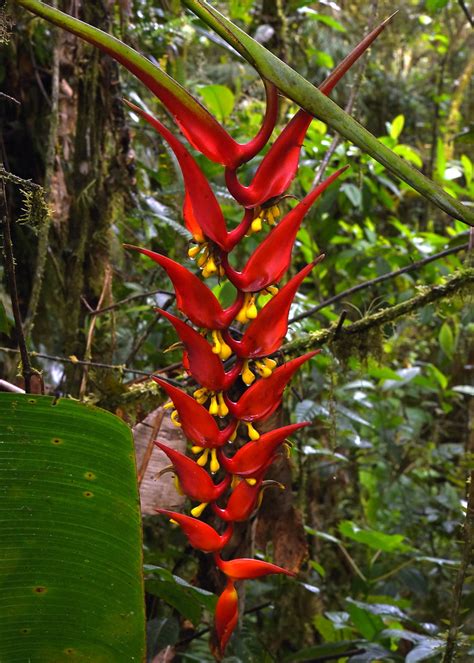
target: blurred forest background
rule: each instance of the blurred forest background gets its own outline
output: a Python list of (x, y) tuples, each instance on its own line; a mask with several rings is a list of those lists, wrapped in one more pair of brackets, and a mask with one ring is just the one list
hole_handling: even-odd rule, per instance
[[(258, 514), (243, 528), (239, 552), (257, 552), (288, 568), (301, 569), (297, 582), (281, 576), (248, 583), (241, 634), (232, 640), (226, 660), (245, 663), (279, 661), (447, 661), (444, 646), (452, 616), (461, 628), (457, 635), (458, 661), (474, 660), (473, 516), (465, 522), (469, 474), (474, 454), (474, 322), (468, 227), (441, 212), (355, 147), (337, 138), (321, 121), (314, 121), (305, 140), (300, 168), (290, 194), (299, 198), (324, 176), (347, 162), (351, 167), (307, 215), (294, 252), (294, 272), (323, 251), (327, 257), (294, 301), (286, 355), (321, 346), (322, 352), (299, 374), (285, 403), (284, 422), (312, 419), (313, 425), (299, 433), (289, 460), (281, 459), (272, 473), (288, 487), (284, 493), (267, 491)], [(153, 370), (174, 378), (180, 375), (174, 332), (152, 308), (174, 306), (166, 275), (143, 257), (123, 251), (122, 242), (145, 246), (181, 261), (190, 239), (180, 220), (183, 189), (178, 167), (163, 140), (124, 106), (123, 97), (146, 104), (165, 124), (170, 122), (163, 107), (130, 75), (96, 50), (10, 4), (1, 10), (0, 100), (2, 171), (17, 267), (21, 311), (34, 366), (42, 372), (46, 393), (74, 396), (117, 413), (138, 430), (140, 479), (150, 472), (150, 441), (162, 424), (163, 395), (148, 379)], [(355, 1), (253, 0), (215, 1), (211, 3), (317, 85), (369, 30), (398, 8), (398, 14), (364, 59), (340, 82), (331, 97), (385, 143), (466, 204), (474, 205), (474, 5), (458, 0)], [(254, 70), (175, 0), (50, 0), (56, 6), (118, 36), (153, 59), (197, 96), (239, 140), (256, 134), (264, 108), (263, 87)], [(152, 514), (154, 505), (177, 504), (169, 483), (154, 480), (156, 467), (142, 487), (149, 619), (149, 661), (211, 661), (206, 634), (218, 586), (206, 557), (187, 546), (183, 536)], [(17, 343), (10, 300), (3, 278), (0, 293), (1, 377), (19, 385)], [(212, 182), (227, 218), (234, 219), (238, 210), (225, 192), (222, 169), (198, 155), (197, 160)], [(280, 127), (296, 109), (283, 99)], [(225, 303), (231, 294), (215, 281), (215, 291)], [(339, 321), (338, 334), (323, 331)], [(344, 329), (361, 320), (350, 334)]]

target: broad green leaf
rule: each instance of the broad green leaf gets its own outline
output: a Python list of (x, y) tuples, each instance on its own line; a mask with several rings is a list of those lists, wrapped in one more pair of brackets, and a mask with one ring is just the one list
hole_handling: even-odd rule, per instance
[(224, 121), (232, 113), (235, 102), (235, 97), (232, 91), (227, 86), (215, 84), (208, 85), (199, 87), (199, 93), (203, 98), (206, 105), (219, 121)]
[(449, 323), (444, 322), (441, 327), (438, 338), (441, 348), (446, 356), (449, 358), (452, 358), (454, 351), (454, 344), (455, 344), (453, 331)]
[(356, 412), (338, 403), (336, 406), (336, 411), (350, 420), (361, 424), (369, 427), (373, 427), (371, 423), (362, 417)]
[(314, 50), (315, 61), (318, 66), (323, 67), (331, 70), (334, 66), (334, 61), (330, 54), (329, 54), (324, 51), (318, 50)]
[(474, 387), (470, 385), (457, 385), (452, 388), (452, 390), (458, 393), (460, 393), (471, 396), (474, 396)]
[(146, 579), (146, 591), (160, 597), (167, 603), (175, 608), (187, 619), (197, 625), (201, 619), (202, 610), (205, 609), (210, 611), (214, 610), (217, 597), (212, 593), (197, 587), (191, 585), (183, 579), (174, 575), (168, 570), (158, 566), (146, 565), (145, 570), (147, 574), (151, 574), (151, 577)]
[(400, 114), (394, 118), (390, 125), (390, 129), (389, 134), (391, 138), (397, 140), (401, 133), (403, 129), (405, 121), (404, 115)]
[(317, 13), (312, 9), (308, 7), (303, 7), (298, 11), (305, 14), (308, 19), (320, 22), (336, 31), (341, 32), (347, 32), (346, 28), (342, 24), (332, 17), (328, 15)]
[(346, 602), (356, 606), (361, 609), (374, 615), (389, 617), (396, 620), (405, 621), (409, 619), (405, 613), (398, 607), (393, 605), (376, 603), (367, 603), (355, 600), (347, 597)]
[(369, 365), (368, 373), (371, 377), (382, 380), (392, 380), (401, 381), (402, 377), (395, 371), (389, 367), (383, 366)]
[(80, 662), (113, 663), (120, 660), (142, 663), (144, 655), (144, 602), (142, 577), (141, 524), (132, 436), (124, 422), (110, 413), (72, 400), (32, 395), (1, 394), (0, 399), (0, 492), (2, 508), (0, 518), (0, 574), (3, 586), (0, 602), (0, 660), (11, 663), (27, 661), (61, 663), (67, 660)]
[(340, 186), (340, 190), (344, 193), (350, 201), (355, 208), (360, 208), (362, 203), (362, 195), (361, 191), (358, 187), (353, 184), (346, 182)]
[(405, 536), (397, 534), (392, 535), (370, 529), (362, 529), (356, 523), (349, 521), (342, 521), (339, 525), (339, 531), (345, 536), (359, 543), (366, 545), (372, 549), (379, 550), (386, 552), (408, 552), (411, 548), (403, 543)]
[(356, 602), (349, 602), (348, 609), (352, 622), (363, 637), (370, 641), (374, 640), (376, 635), (384, 629), (384, 623), (380, 616), (369, 611)]
[(393, 149), (394, 153), (395, 153), (402, 157), (414, 165), (418, 168), (422, 168), (423, 162), (419, 154), (411, 147), (407, 145), (403, 144), (398, 144)]
[(410, 367), (408, 368), (403, 368), (396, 371), (398, 375), (398, 379), (389, 379), (384, 381), (382, 388), (385, 391), (393, 389), (399, 388), (407, 384), (411, 381), (421, 373), (420, 367)]
[(429, 373), (434, 377), (435, 377), (442, 389), (446, 389), (446, 388), (448, 384), (448, 379), (435, 365), (431, 364), (429, 364), (427, 368), (428, 368)]
[(406, 630), (389, 629), (385, 629), (381, 635), (387, 637), (407, 640), (415, 644), (415, 647), (410, 651), (405, 659), (405, 663), (416, 663), (420, 661), (428, 660), (436, 655), (439, 655), (443, 650), (445, 645), (444, 641), (438, 638), (433, 638)]
[(409, 652), (405, 659), (405, 663), (417, 663), (421, 661), (426, 661), (432, 659), (436, 656), (437, 657), (441, 654), (444, 649), (444, 644), (442, 644), (438, 641), (434, 642), (429, 642), (423, 643), (417, 646)]

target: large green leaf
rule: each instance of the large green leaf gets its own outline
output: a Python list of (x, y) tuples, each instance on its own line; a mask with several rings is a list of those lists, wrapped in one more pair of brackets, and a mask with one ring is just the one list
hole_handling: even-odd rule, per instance
[(71, 662), (118, 663), (141, 662), (144, 658), (144, 616), (140, 516), (132, 436), (126, 425), (112, 414), (71, 400), (40, 396), (1, 394), (0, 399), (0, 660), (4, 663), (58, 663)]

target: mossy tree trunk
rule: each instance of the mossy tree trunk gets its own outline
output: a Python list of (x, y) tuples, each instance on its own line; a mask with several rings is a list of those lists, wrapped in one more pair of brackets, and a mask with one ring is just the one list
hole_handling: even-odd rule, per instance
[[(48, 241), (43, 250), (47, 252), (37, 311), (31, 333), (33, 342), (54, 354), (84, 356), (88, 323), (87, 304), (94, 309), (100, 296), (113, 242), (112, 226), (122, 219), (129, 200), (132, 181), (130, 158), (130, 137), (125, 118), (118, 67), (112, 60), (83, 42), (61, 32), (53, 41), (49, 27), (17, 8), (14, 18), (19, 20), (7, 56), (9, 88), (7, 92), (19, 100), (22, 105), (9, 110), (3, 117), (7, 128), (5, 144), (7, 168), (19, 175), (45, 185), (54, 213)], [(27, 229), (18, 229), (15, 235), (17, 260), (23, 268), (22, 298), (23, 312), (26, 318), (34, 283), (38, 280), (39, 270), (38, 239)], [(78, 17), (106, 31), (112, 30), (112, 5), (104, 1), (90, 2), (76, 2)], [(66, 369), (63, 391), (78, 394), (82, 371), (76, 365)], [(96, 334), (93, 348), (104, 359), (110, 358), (112, 335), (105, 330)], [(59, 104), (52, 103), (52, 76), (54, 57), (59, 55)], [(48, 177), (47, 159), (48, 143), (56, 123), (54, 165)], [(19, 218), (19, 200), (11, 209), (12, 219)], [(59, 0), (58, 7), (68, 12), (70, 3)], [(20, 136), (24, 147), (19, 151), (15, 145)], [(51, 42), (59, 52), (51, 54)]]

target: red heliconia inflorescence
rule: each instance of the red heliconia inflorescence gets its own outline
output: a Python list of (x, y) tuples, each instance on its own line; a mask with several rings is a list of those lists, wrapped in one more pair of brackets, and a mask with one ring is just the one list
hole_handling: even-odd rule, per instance
[[(214, 294), (194, 273), (167, 257), (143, 248), (126, 245), (148, 257), (165, 270), (175, 289), (177, 309), (186, 317), (188, 323), (165, 311), (157, 309), (173, 326), (183, 346), (183, 367), (198, 386), (192, 395), (160, 378), (154, 378), (169, 396), (173, 423), (182, 428), (196, 461), (156, 441), (172, 463), (178, 488), (192, 501), (199, 503), (190, 510), (191, 516), (162, 509), (157, 510), (180, 527), (193, 547), (207, 553), (213, 553), (216, 565), (226, 578), (226, 585), (216, 605), (215, 630), (222, 655), (238, 622), (238, 597), (235, 582), (271, 574), (295, 574), (271, 563), (252, 559), (223, 560), (222, 555), (233, 534), (233, 523), (248, 520), (259, 506), (263, 491), (269, 485), (285, 486), (263, 479), (269, 467), (282, 450), (289, 436), (309, 423), (299, 423), (260, 433), (254, 425), (266, 419), (280, 406), (284, 389), (300, 366), (318, 353), (312, 352), (279, 365), (275, 357), (287, 332), (289, 311), (297, 290), (324, 256), (318, 256), (279, 289), (278, 285), (289, 269), (293, 245), (304, 217), (318, 196), (347, 169), (341, 168), (310, 192), (280, 220), (280, 200), (296, 174), (300, 150), (312, 117), (302, 110), (298, 111), (265, 156), (248, 187), (240, 184), (236, 169), (263, 147), (262, 137), (269, 125), (275, 122), (274, 106), (277, 102), (271, 86), (266, 84), (268, 110), (259, 136), (243, 147), (226, 137), (219, 152), (213, 132), (217, 125), (222, 139), (222, 126), (207, 121), (201, 124), (191, 110), (168, 106), (179, 127), (194, 148), (225, 167), (225, 179), (229, 192), (243, 208), (241, 222), (229, 231), (215, 195), (196, 162), (181, 142), (157, 118), (129, 103), (135, 111), (157, 130), (173, 151), (182, 170), (185, 192), (182, 216), (195, 244), (188, 251), (189, 257), (196, 260), (204, 278), (228, 279), (236, 289), (235, 301), (224, 310)], [(319, 88), (327, 95), (351, 65), (368, 47), (384, 27), (384, 23), (366, 37)], [(265, 222), (270, 229), (240, 272), (231, 263), (231, 251), (246, 237), (262, 231)], [(208, 504), (215, 516), (223, 522), (222, 533), (198, 519)], [(207, 132), (213, 135), (212, 150), (205, 149)], [(266, 303), (259, 307), (259, 295), (266, 295)], [(167, 106), (168, 98), (155, 92)], [(220, 474), (218, 483), (211, 477)], [(241, 397), (231, 396), (231, 390)]]
[[(170, 459), (178, 488), (195, 504), (188, 515), (162, 509), (157, 510), (181, 528), (192, 547), (213, 555), (216, 565), (226, 579), (225, 588), (218, 599), (215, 616), (216, 633), (222, 654), (238, 622), (238, 594), (234, 583), (271, 574), (294, 574), (273, 564), (255, 559), (222, 559), (233, 532), (233, 523), (248, 519), (258, 507), (265, 487), (278, 482), (264, 480), (267, 469), (282, 451), (288, 436), (309, 423), (295, 424), (260, 433), (254, 425), (268, 418), (280, 406), (284, 389), (298, 368), (318, 352), (312, 352), (279, 365), (275, 357), (287, 332), (289, 309), (298, 288), (323, 257), (317, 257), (278, 290), (278, 285), (289, 269), (294, 242), (302, 221), (317, 197), (345, 171), (341, 168), (316, 187), (280, 219), (280, 202), (296, 174), (300, 152), (312, 116), (302, 109), (298, 111), (267, 152), (247, 187), (241, 184), (237, 170), (264, 149), (274, 129), (278, 113), (278, 89), (264, 80), (267, 106), (258, 135), (245, 144), (238, 144), (197, 100), (159, 68), (117, 39), (43, 4), (24, 1), (23, 5), (84, 39), (115, 58), (145, 84), (167, 108), (176, 125), (193, 148), (224, 168), (228, 191), (242, 208), (241, 222), (229, 230), (214, 192), (198, 165), (183, 143), (153, 115), (130, 103), (126, 103), (159, 133), (173, 152), (182, 172), (184, 184), (183, 220), (194, 242), (187, 254), (200, 268), (203, 278), (227, 279), (236, 289), (235, 301), (224, 310), (213, 292), (193, 272), (165, 256), (143, 248), (126, 245), (150, 258), (165, 271), (175, 288), (177, 309), (187, 318), (187, 322), (165, 311), (159, 311), (173, 326), (183, 346), (183, 367), (198, 386), (192, 395), (162, 379), (154, 378), (169, 396), (173, 422), (183, 430), (196, 460), (157, 441), (157, 445)], [(319, 87), (324, 94), (329, 94), (342, 76), (363, 53), (386, 26), (386, 20), (362, 40)], [(240, 270), (233, 265), (232, 250), (248, 236), (263, 231), (265, 225), (269, 231)], [(198, 518), (209, 504), (212, 514), (222, 521), (221, 533)], [(261, 307), (260, 295), (268, 301)]]

